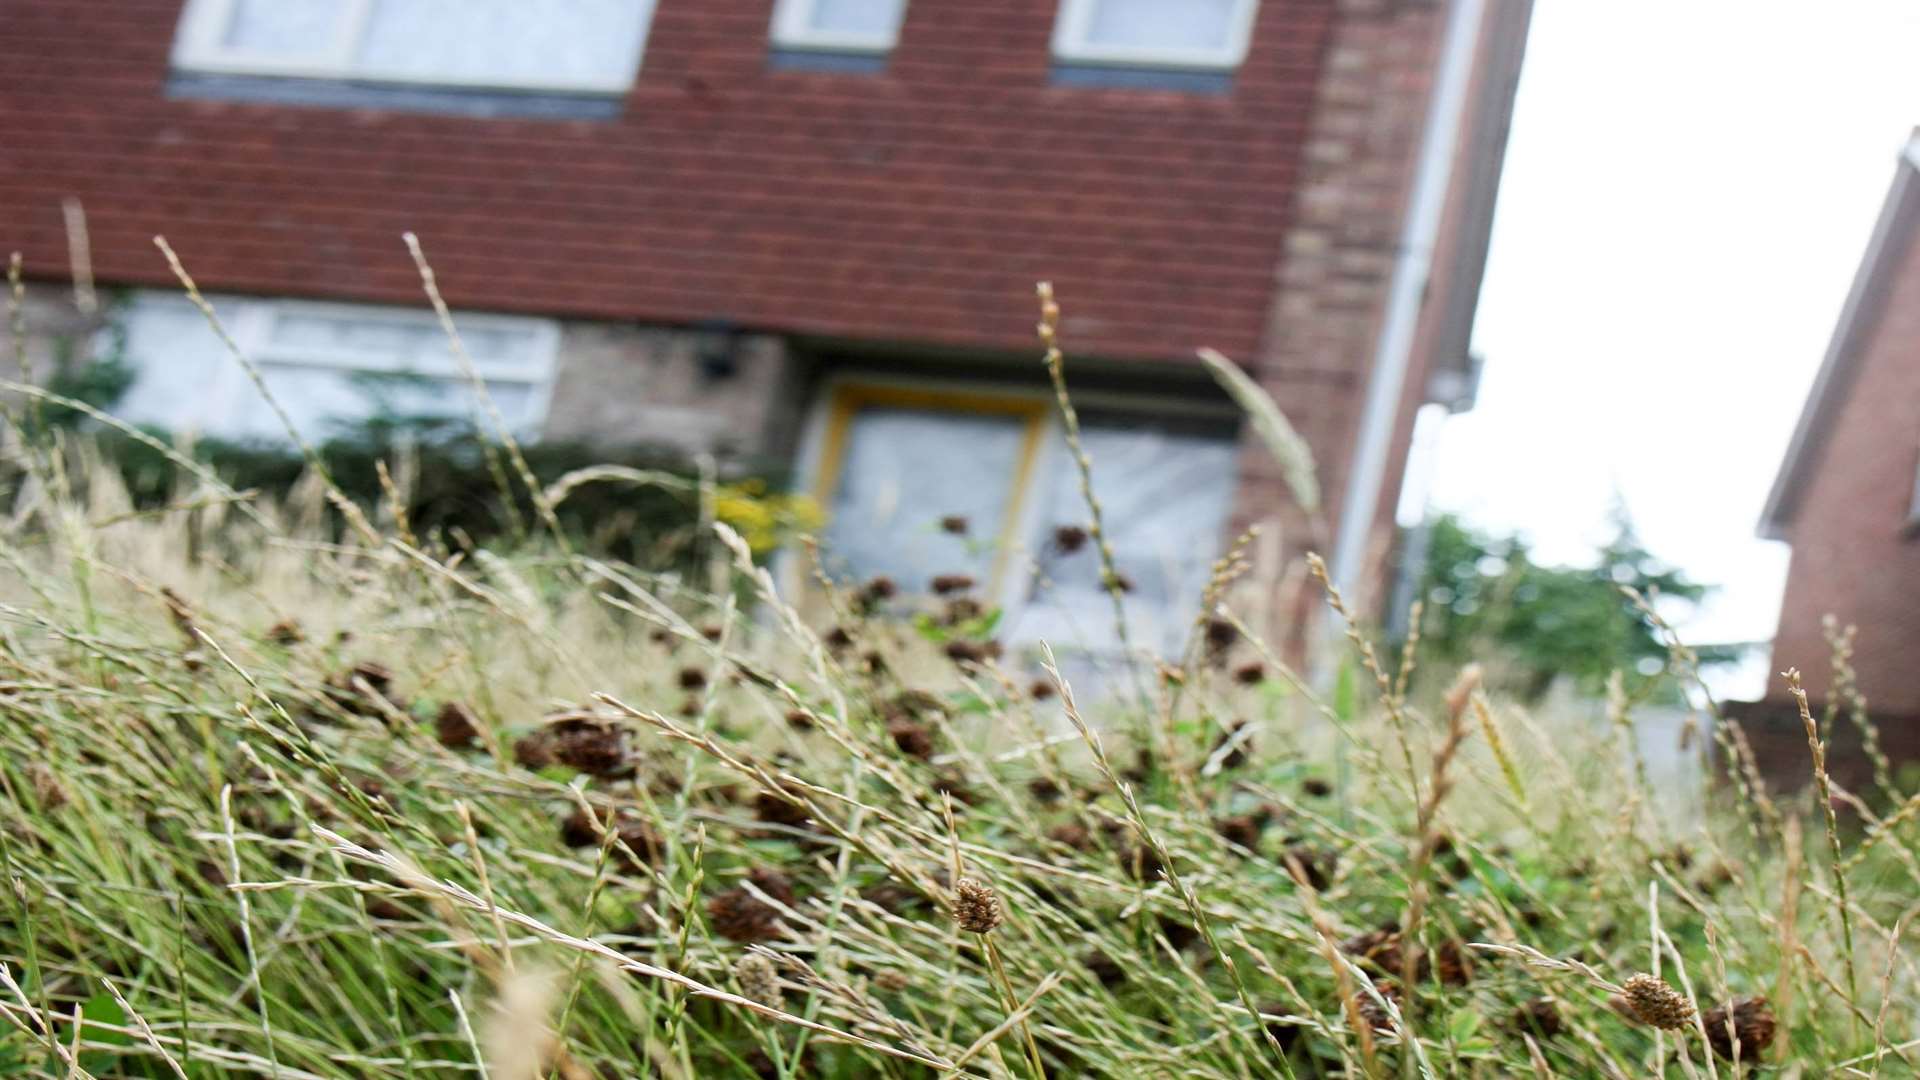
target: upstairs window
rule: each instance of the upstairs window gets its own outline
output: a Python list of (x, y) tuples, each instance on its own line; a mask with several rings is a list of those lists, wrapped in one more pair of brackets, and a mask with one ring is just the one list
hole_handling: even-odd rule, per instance
[[(315, 442), (346, 434), (371, 420), (407, 425), (429, 422), (491, 431), (492, 425), (433, 313), (409, 309), (288, 300), (218, 297), (213, 300), (223, 322), (302, 435)], [(129, 421), (231, 439), (281, 441), (287, 437), (278, 419), (193, 305), (177, 294), (155, 291), (138, 293), (125, 313), (125, 357), (135, 371), (135, 381), (115, 411)], [(477, 376), (509, 428), (522, 438), (536, 436), (545, 418), (559, 336), (558, 325), (545, 319), (461, 313), (455, 321)]]
[(1108, 66), (1220, 71), (1235, 69), (1246, 55), (1258, 0), (1062, 0), (1053, 38), (1054, 57), (1064, 63)]
[(183, 70), (228, 75), (284, 76), (445, 87), (616, 95), (632, 86), (653, 9), (653, 0), (548, 0), (537, 4), (516, 0), (188, 0), (174, 52), (174, 64)]
[(779, 48), (852, 53), (883, 53), (895, 46), (907, 0), (778, 0), (773, 17), (772, 40)]

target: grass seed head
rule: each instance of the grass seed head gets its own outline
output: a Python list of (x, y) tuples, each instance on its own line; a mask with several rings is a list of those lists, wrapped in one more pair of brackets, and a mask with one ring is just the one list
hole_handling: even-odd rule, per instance
[(1624, 992), (1621, 996), (1630, 1015), (1645, 1025), (1664, 1030), (1676, 1030), (1687, 1026), (1694, 1016), (1695, 1006), (1691, 1001), (1660, 978), (1647, 973), (1639, 973), (1628, 979), (1623, 987)]
[(956, 883), (954, 901), (954, 918), (960, 929), (974, 934), (985, 935), (996, 929), (1003, 922), (999, 896), (991, 886), (976, 879), (962, 877)]
[(734, 978), (743, 995), (760, 1003), (778, 1007), (781, 1001), (782, 993), (776, 969), (771, 961), (765, 955), (755, 952), (750, 952), (738, 958), (733, 969)]

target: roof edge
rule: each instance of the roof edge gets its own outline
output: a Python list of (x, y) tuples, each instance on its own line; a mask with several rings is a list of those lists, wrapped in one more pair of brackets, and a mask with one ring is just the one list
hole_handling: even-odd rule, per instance
[(1891, 259), (1904, 250), (1920, 212), (1920, 129), (1916, 129), (1898, 156), (1894, 176), (1822, 360), (1761, 513), (1757, 533), (1763, 539), (1783, 540), (1795, 515), (1814, 460), (1818, 433), (1828, 425), (1857, 366), (1860, 340), (1872, 327), (1890, 285), (1883, 272)]

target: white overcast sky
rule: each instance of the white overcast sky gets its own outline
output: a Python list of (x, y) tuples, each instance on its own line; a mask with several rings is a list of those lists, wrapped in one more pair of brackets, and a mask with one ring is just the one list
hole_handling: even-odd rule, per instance
[[(1686, 631), (1697, 642), (1767, 639), (1774, 632), (1788, 549), (1755, 538), (1755, 523), (1906, 138), (1920, 117), (1920, 0), (1536, 0), (1475, 335), (1485, 366), (1477, 408), (1445, 423), (1432, 466), (1431, 503), (1481, 524), (1530, 536), (1543, 559), (1575, 563), (1590, 555), (1617, 491), (1653, 552), (1721, 591)], [(1758, 691), (1758, 664), (1729, 690), (1743, 697)]]

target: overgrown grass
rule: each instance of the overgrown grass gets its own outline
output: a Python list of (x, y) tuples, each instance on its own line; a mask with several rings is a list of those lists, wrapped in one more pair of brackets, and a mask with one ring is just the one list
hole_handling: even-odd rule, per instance
[(1487, 698), (1473, 671), (1422, 671), (1416, 651), (1390, 668), (1361, 628), (1310, 682), (1249, 627), (1241, 563), (1222, 559), (1184, 656), (1080, 701), (1040, 655), (1002, 655), (967, 636), (931, 643), (908, 616), (948, 610), (910, 582), (786, 594), (722, 524), (700, 580), (533, 543), (511, 550), (465, 549), (374, 506), (343, 517), (317, 474), (283, 499), (246, 498), (192, 474), (168, 510), (135, 514), (113, 475), (75, 446), (26, 440), (16, 424), (8, 447), (22, 475), (0, 553), (0, 780), (4, 793), (0, 1075), (378, 1077), (1052, 1076), (1056, 1077), (1913, 1075), (1920, 1046), (1910, 1005), (1920, 978), (1903, 940), (1920, 883), (1915, 808), (1849, 839), (1804, 798), (1767, 794), (1741, 769), (1704, 821), (1645, 783), (1624, 694), (1601, 729)]

